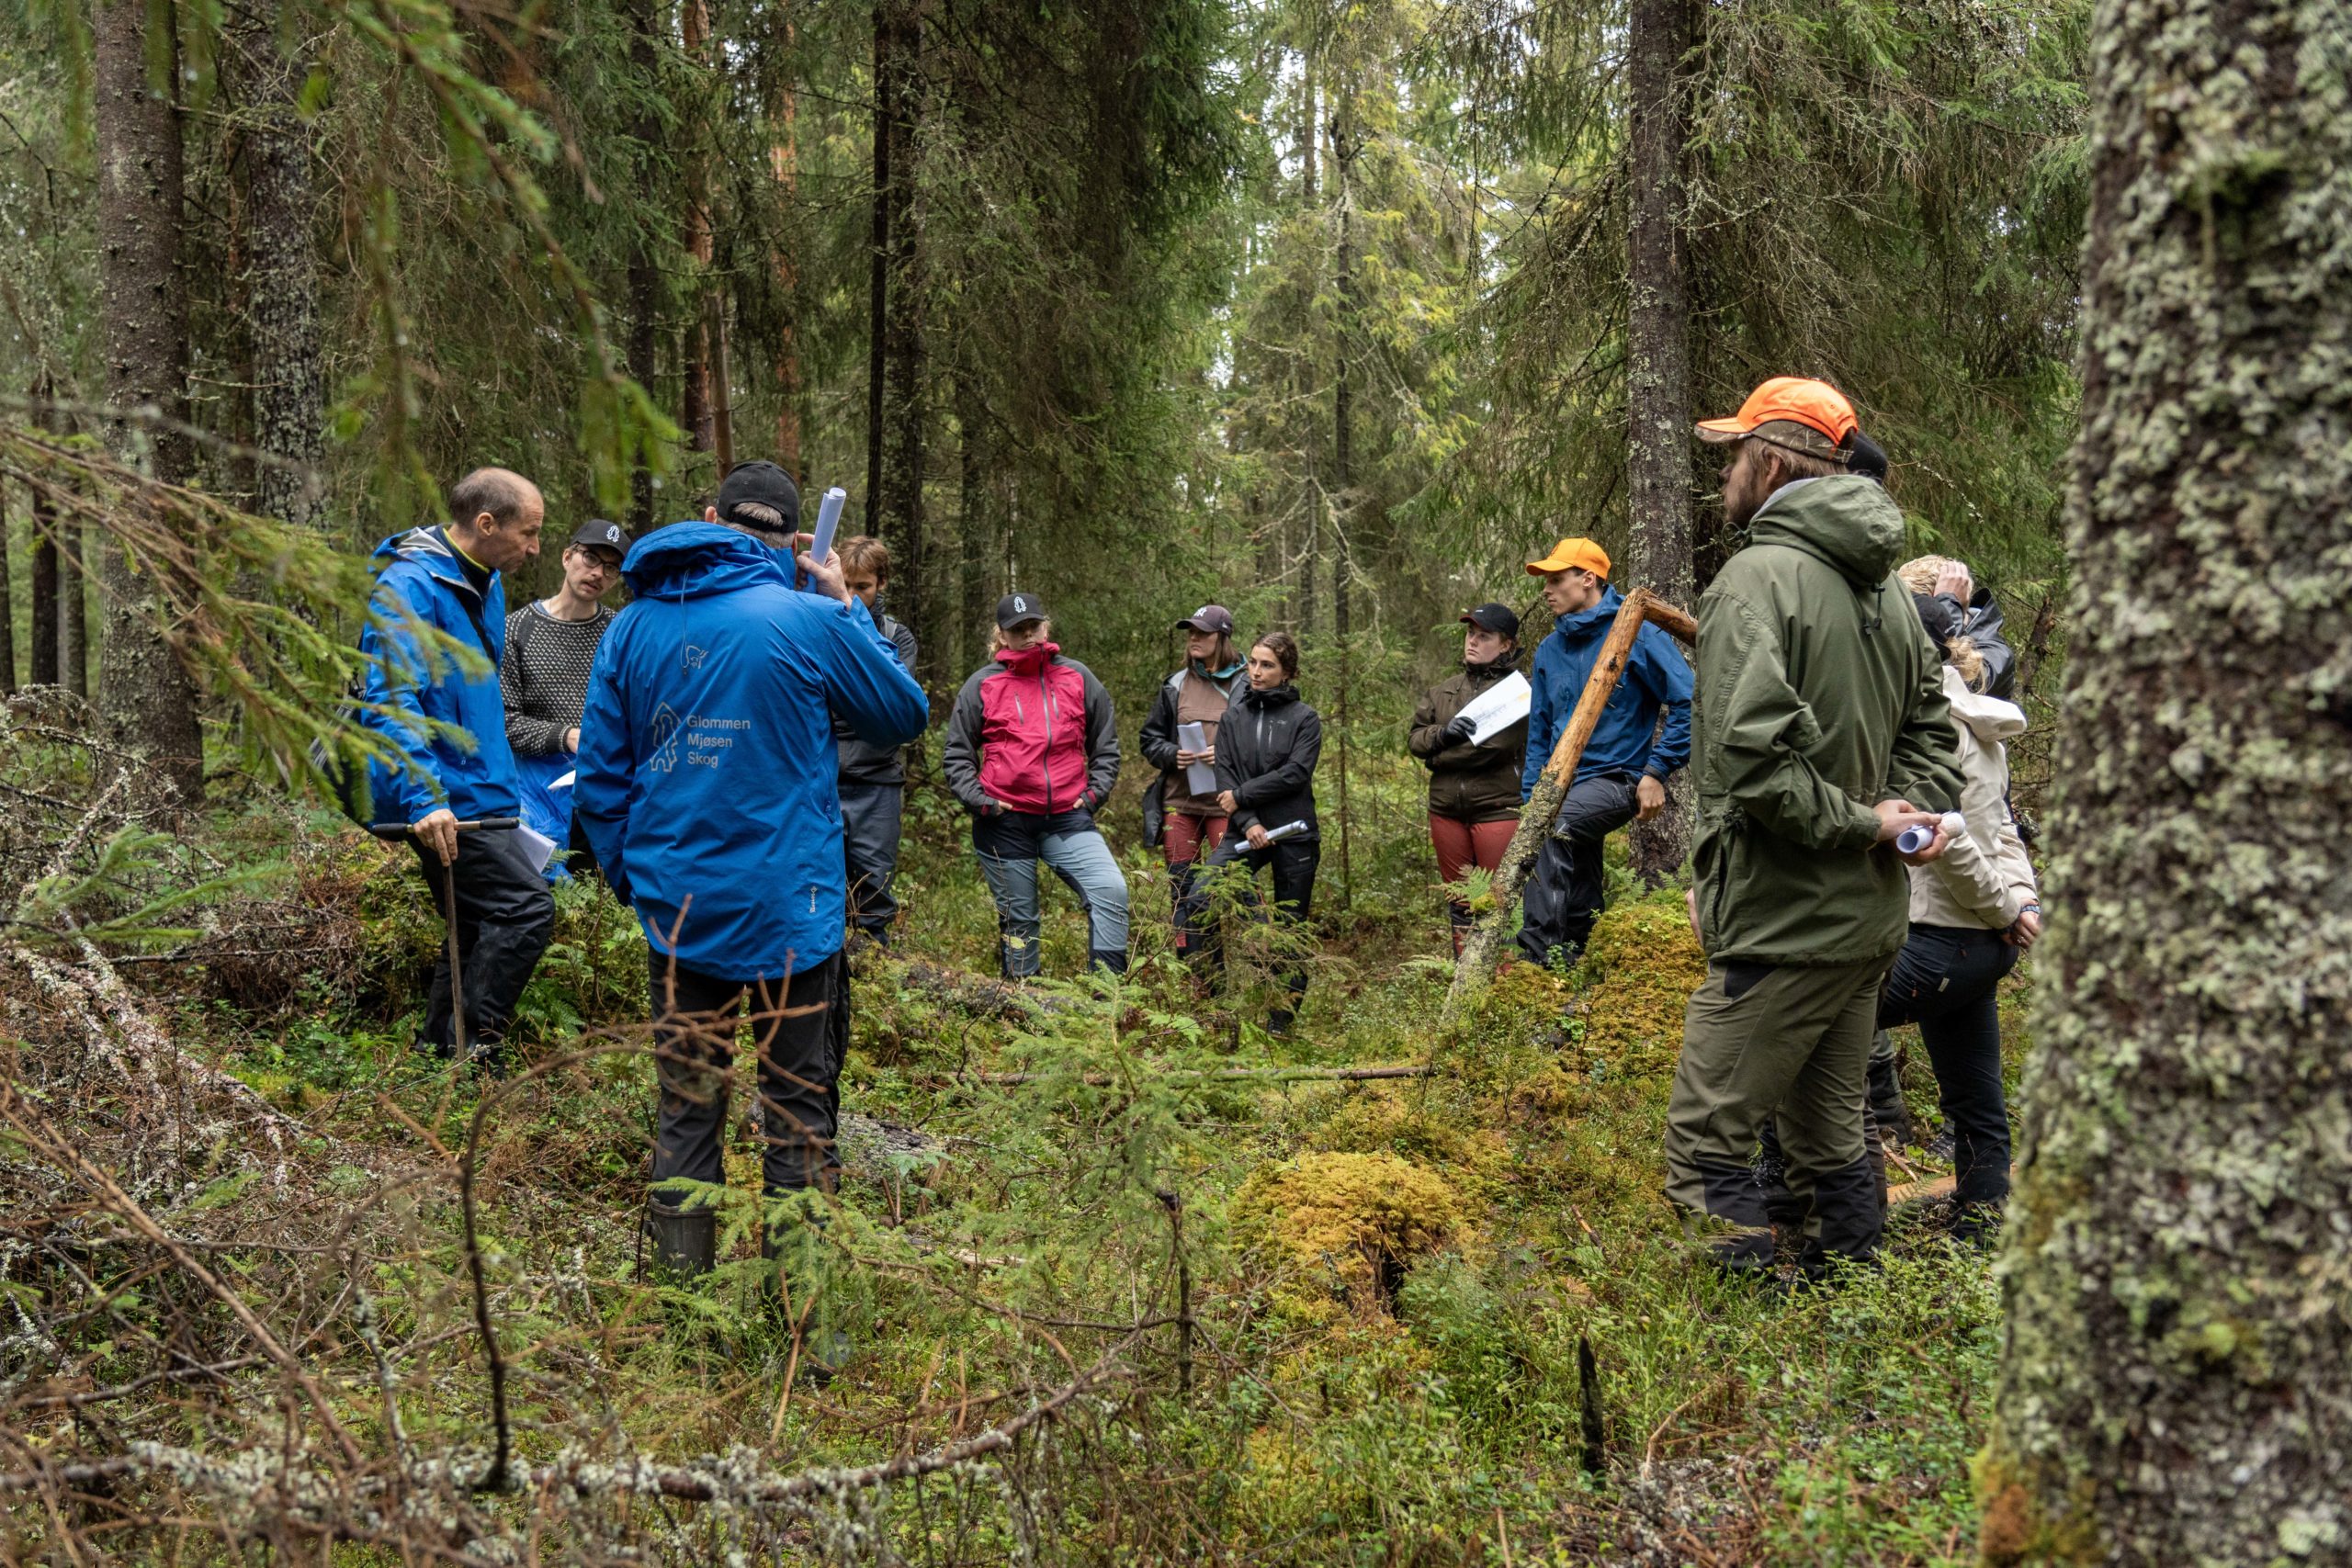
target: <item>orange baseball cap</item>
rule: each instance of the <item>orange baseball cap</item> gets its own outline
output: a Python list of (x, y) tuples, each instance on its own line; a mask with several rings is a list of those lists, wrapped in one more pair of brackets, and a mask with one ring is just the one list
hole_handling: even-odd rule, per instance
[(1611, 559), (1603, 549), (1589, 538), (1566, 537), (1559, 540), (1544, 558), (1528, 563), (1525, 570), (1531, 575), (1542, 575), (1573, 568), (1585, 570), (1606, 581), (1611, 570)]
[(1755, 437), (1821, 457), (1841, 457), (1859, 423), (1849, 400), (1833, 386), (1816, 379), (1783, 377), (1767, 379), (1751, 393), (1734, 417), (1699, 422), (1696, 431), (1702, 441), (1726, 443)]

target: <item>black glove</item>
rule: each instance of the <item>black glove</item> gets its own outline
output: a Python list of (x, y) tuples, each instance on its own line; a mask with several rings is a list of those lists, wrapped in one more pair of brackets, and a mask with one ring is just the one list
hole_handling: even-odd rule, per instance
[(1476, 727), (1475, 722), (1471, 716), (1464, 715), (1456, 716), (1441, 734), (1440, 740), (1441, 749), (1469, 742)]

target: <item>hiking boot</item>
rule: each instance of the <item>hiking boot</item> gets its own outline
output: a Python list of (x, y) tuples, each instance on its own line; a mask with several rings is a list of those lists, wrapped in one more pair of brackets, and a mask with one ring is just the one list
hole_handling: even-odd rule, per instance
[(1951, 1127), (1948, 1124), (1937, 1132), (1925, 1145), (1924, 1151), (1928, 1158), (1937, 1163), (1947, 1166), (1952, 1165), (1956, 1157), (1956, 1136)]
[(688, 1209), (667, 1204), (657, 1199), (650, 1199), (643, 1225), (652, 1244), (654, 1268), (658, 1273), (680, 1280), (690, 1280), (710, 1272), (716, 1263), (718, 1213), (710, 1208)]
[(1293, 1035), (1295, 1016), (1291, 1011), (1273, 1010), (1268, 1015), (1267, 1032), (1275, 1040), (1287, 1040)]

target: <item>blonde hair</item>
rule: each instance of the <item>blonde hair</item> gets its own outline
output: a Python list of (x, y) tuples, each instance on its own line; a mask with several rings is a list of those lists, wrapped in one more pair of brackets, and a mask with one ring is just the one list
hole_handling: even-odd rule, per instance
[[(1986, 672), (1982, 653), (1965, 634), (1947, 639), (1942, 649), (1944, 661), (1953, 667), (1972, 691), (1983, 691), (1985, 685)], [(1947, 558), (1930, 555), (1914, 558), (1896, 569), (1896, 576), (1914, 595), (1933, 595), (1938, 579), (1948, 567), (1958, 563)]]
[[(991, 654), (1009, 646), (1005, 628), (992, 625), (990, 629), (991, 646)], [(1040, 618), (1040, 641), (1050, 640), (1052, 636), (1052, 622), (1048, 619)]]

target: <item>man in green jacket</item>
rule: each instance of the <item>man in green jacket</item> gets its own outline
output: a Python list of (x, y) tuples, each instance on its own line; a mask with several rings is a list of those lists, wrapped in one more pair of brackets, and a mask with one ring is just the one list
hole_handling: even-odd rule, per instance
[[(1882, 978), (1907, 937), (1908, 888), (1903, 860), (1922, 864), (1943, 852), (1939, 814), (1957, 806), (1961, 783), (1938, 659), (1893, 568), (1905, 552), (1905, 519), (1880, 486), (1845, 468), (1857, 422), (1847, 399), (1825, 383), (1784, 378), (1765, 382), (1733, 418), (1701, 423), (1701, 437), (1734, 446), (1723, 480), (1727, 521), (1750, 537), (1708, 588), (1699, 608), (1694, 914), (1710, 972), (1688, 1006), (1684, 1043), (1667, 1118), (1668, 1196), (1688, 1214), (1724, 1223), (1710, 1238), (1715, 1258), (1732, 1269), (1769, 1269), (1774, 1252), (1764, 1187), (1751, 1164), (1768, 1118), (1777, 1124), (1790, 1190), (1806, 1211), (1801, 1266), (1818, 1278), (1833, 1258), (1867, 1258), (1878, 1246), (1883, 1193), (1865, 1149), (1866, 1071)], [(1923, 849), (1900, 857), (1893, 841), (1914, 826), (1934, 834)]]

